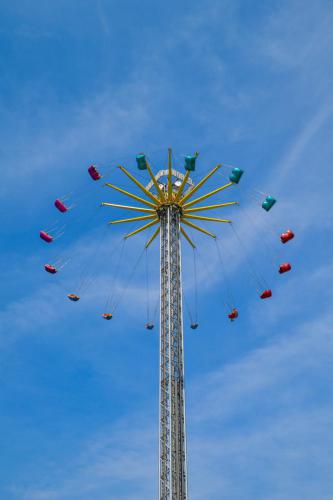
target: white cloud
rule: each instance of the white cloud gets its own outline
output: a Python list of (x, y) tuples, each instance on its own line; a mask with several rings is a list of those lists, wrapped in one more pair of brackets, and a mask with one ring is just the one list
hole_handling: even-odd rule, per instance
[(155, 453), (157, 452), (156, 443), (157, 422), (152, 422), (150, 417), (135, 415), (135, 425), (131, 418), (125, 418), (114, 425), (109, 429), (89, 437), (88, 442), (82, 444), (81, 449), (73, 458), (63, 465), (47, 466), (48, 471), (46, 480), (40, 480), (32, 487), (23, 489), (11, 485), (10, 491), (17, 497), (25, 500), (54, 499), (68, 500), (97, 498), (101, 500), (121, 499), (132, 500), (141, 500), (145, 498), (154, 498), (156, 494), (156, 476), (157, 470)]
[[(294, 138), (291, 146), (279, 163), (276, 168), (278, 175), (274, 175), (274, 183), (275, 189), (280, 189), (286, 182), (291, 173), (301, 166), (300, 163), (312, 141), (320, 131), (328, 120), (333, 118), (333, 103), (331, 97), (323, 102), (319, 108), (314, 112), (313, 116), (310, 116), (296, 138)], [(311, 172), (312, 176), (315, 177), (315, 172)]]

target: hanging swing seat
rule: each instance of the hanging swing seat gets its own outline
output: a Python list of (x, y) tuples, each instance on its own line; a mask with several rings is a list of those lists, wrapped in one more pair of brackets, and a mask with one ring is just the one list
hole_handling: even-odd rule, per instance
[(62, 213), (64, 213), (68, 211), (68, 207), (59, 199), (56, 199), (54, 203), (55, 207)]
[(113, 316), (111, 313), (105, 313), (101, 316), (106, 320), (111, 320)]
[(141, 153), (136, 156), (136, 158), (137, 166), (139, 170), (146, 170), (147, 168), (147, 163), (146, 159), (145, 154)]
[(195, 171), (196, 161), (198, 154), (193, 154), (195, 155), (186, 155), (184, 160), (185, 162), (185, 169), (189, 171)]
[(190, 328), (194, 330), (198, 328), (199, 324), (197, 323), (191, 323)]
[(146, 329), (151, 330), (154, 328), (154, 324), (152, 323), (147, 323), (145, 326)]
[(50, 264), (48, 264), (44, 265), (44, 267), (45, 271), (51, 274), (53, 274), (57, 273), (57, 271), (56, 267)]
[(268, 212), (273, 206), (276, 202), (276, 198), (275, 200), (272, 196), (267, 196), (265, 200), (264, 200), (262, 204), (262, 208)]
[(237, 318), (239, 314), (237, 309), (235, 308), (231, 310), (230, 314), (228, 314), (228, 318), (232, 321), (233, 321)]
[(238, 184), (244, 172), (243, 170), (237, 167), (233, 168), (230, 177), (229, 175), (229, 180), (234, 183)]
[(284, 244), (293, 239), (295, 235), (294, 234), (292, 230), (288, 229), (288, 230), (280, 235), (281, 242)]
[(70, 300), (75, 302), (80, 300), (80, 297), (75, 294), (68, 294), (67, 296), (69, 299)]
[(289, 263), (284, 263), (279, 266), (279, 273), (282, 274), (291, 270), (291, 264)]
[(272, 291), (269, 289), (265, 289), (267, 290), (264, 290), (260, 296), (261, 300), (262, 299), (270, 298), (272, 295)]
[(44, 240), (45, 242), (50, 243), (53, 241), (53, 236), (52, 236), (45, 231), (40, 231), (40, 238)]
[(102, 176), (101, 175), (98, 171), (94, 165), (92, 165), (88, 168), (88, 172), (91, 178), (95, 181), (100, 180)]

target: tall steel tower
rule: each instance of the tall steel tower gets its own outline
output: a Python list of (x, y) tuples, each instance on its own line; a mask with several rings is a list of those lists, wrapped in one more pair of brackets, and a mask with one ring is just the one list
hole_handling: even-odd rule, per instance
[(161, 234), (160, 241), (160, 278), (161, 292), (160, 341), (160, 499), (179, 499), (184, 500), (188, 499), (187, 488), (186, 430), (185, 413), (184, 369), (183, 342), (182, 307), (181, 261), (180, 240), (180, 207), (171, 204), (161, 208), (160, 213)]
[(185, 157), (185, 175), (172, 168), (172, 153), (170, 148), (168, 154), (168, 170), (160, 170), (155, 176), (144, 154), (137, 155), (137, 165), (140, 170), (148, 170), (151, 181), (145, 186), (122, 166), (119, 167), (136, 186), (146, 195), (144, 199), (108, 182), (107, 186), (139, 202), (141, 206), (128, 206), (105, 202), (102, 205), (145, 213), (146, 215), (125, 219), (110, 221), (110, 225), (135, 221), (149, 221), (134, 231), (125, 235), (126, 239), (153, 226), (158, 226), (146, 244), (146, 249), (160, 233), (160, 366), (159, 447), (159, 500), (188, 500), (187, 478), (186, 430), (184, 375), (184, 352), (182, 310), (182, 283), (181, 260), (181, 234), (193, 249), (195, 244), (185, 230), (184, 225), (214, 238), (217, 236), (191, 221), (196, 220), (230, 223), (230, 220), (199, 215), (198, 212), (238, 204), (234, 201), (205, 206), (194, 206), (238, 182), (229, 182), (195, 199), (188, 201), (194, 194), (222, 165), (218, 165), (195, 185), (189, 177), (191, 171), (195, 169), (197, 154)]

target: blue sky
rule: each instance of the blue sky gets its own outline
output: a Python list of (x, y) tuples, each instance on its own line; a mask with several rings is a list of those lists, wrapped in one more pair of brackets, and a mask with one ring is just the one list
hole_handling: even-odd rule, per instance
[[(137, 500), (157, 498), (158, 365), (158, 333), (144, 330), (146, 302), (144, 259), (129, 285), (128, 278), (146, 239), (139, 236), (128, 243), (115, 281), (122, 227), (109, 228), (105, 223), (117, 213), (97, 208), (99, 201), (125, 200), (87, 178), (86, 167), (95, 162), (108, 177), (126, 188), (129, 184), (114, 167), (120, 161), (135, 172), (134, 154), (145, 150), (156, 169), (165, 164), (167, 147), (173, 146), (176, 164), (181, 169), (182, 155), (200, 150), (195, 180), (219, 162), (240, 166), (245, 172), (241, 184), (222, 199), (240, 199), (243, 208), (223, 211), (233, 219), (252, 263), (273, 289), (272, 300), (260, 301), (248, 270), (248, 261), (228, 227), (215, 227), (241, 317), (231, 325), (226, 318), (224, 283), (214, 243), (198, 236), (199, 330), (192, 332), (184, 311), (190, 500), (332, 500), (332, 352), (332, 216), (330, 211), (333, 114), (332, 79), (333, 8), (330, 1), (297, 1), (265, 2), (197, 0), (191, 2), (111, 1), (2, 2), (0, 8), (1, 90), (0, 94), (2, 179), (0, 190), (2, 201), (0, 348), (1, 401), (0, 499), (9, 500)], [(52, 205), (55, 198), (69, 193), (75, 208), (65, 216), (65, 234), (49, 246), (38, 239), (38, 232), (60, 218)], [(192, 252), (183, 246), (184, 288), (191, 307), (193, 301)], [(65, 295), (76, 290), (83, 268), (95, 278), (78, 303), (70, 303)], [(115, 296), (124, 296), (111, 323), (100, 319), (111, 286)], [(153, 304), (158, 288), (158, 245), (149, 252)], [(279, 203), (266, 215), (254, 195), (257, 190), (275, 195)], [(46, 275), (42, 265), (58, 257), (72, 259), (57, 276)], [(278, 240), (279, 232), (290, 227), (297, 233), (295, 239), (283, 247)], [(281, 260), (292, 262), (293, 272), (279, 277), (275, 268)]]

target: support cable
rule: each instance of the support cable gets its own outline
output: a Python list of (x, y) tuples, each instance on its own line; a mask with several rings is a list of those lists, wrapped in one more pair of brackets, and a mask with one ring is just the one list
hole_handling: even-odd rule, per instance
[(119, 305), (128, 289), (130, 284), (139, 265), (141, 261), (145, 251), (145, 247), (144, 247), (137, 260), (132, 271), (126, 284), (123, 290), (115, 304), (114, 308), (114, 312), (118, 309)]
[(88, 257), (88, 262), (85, 260), (81, 267), (81, 272), (77, 288), (78, 292), (84, 293), (93, 282), (97, 278), (93, 276), (98, 258), (97, 258), (100, 252), (105, 239), (107, 235), (107, 228), (105, 227), (103, 232), (98, 240), (96, 248), (93, 253), (93, 259), (89, 253)]
[(255, 268), (249, 256), (246, 248), (236, 230), (233, 223), (230, 224), (234, 234), (238, 241), (242, 249), (248, 265), (248, 269), (249, 273), (254, 281), (256, 288), (259, 294), (262, 290), (262, 287), (267, 288), (268, 287), (266, 282), (264, 278), (260, 277)]
[(193, 248), (193, 256), (194, 276), (194, 317), (195, 323), (198, 323), (198, 289), (197, 270), (197, 252), (195, 248)]
[(222, 258), (221, 250), (220, 245), (220, 240), (218, 237), (215, 241), (219, 261), (225, 286), (226, 294), (225, 293), (226, 298), (225, 305), (231, 310), (235, 307), (236, 303), (233, 295), (232, 290), (230, 283), (224, 263), (224, 261)]
[(150, 321), (150, 296), (149, 281), (148, 254), (148, 250), (145, 246), (145, 268), (146, 288), (146, 307), (147, 325)]
[(194, 322), (193, 317), (191, 313), (191, 309), (188, 302), (187, 298), (185, 294), (185, 291), (183, 291), (183, 295), (185, 307), (187, 314), (189, 318), (190, 324), (192, 324), (197, 321), (195, 321)]
[(105, 309), (107, 313), (109, 306), (113, 311), (112, 305), (114, 304), (116, 295), (116, 286), (123, 259), (125, 247), (127, 240), (122, 237), (119, 243), (119, 241), (118, 240), (118, 245), (120, 242), (120, 250), (118, 256), (118, 258), (116, 264), (116, 271), (113, 277), (111, 284), (111, 291), (107, 299)]
[[(260, 238), (260, 242), (264, 245), (268, 256), (274, 267), (279, 263), (280, 259), (280, 255), (273, 246), (269, 244), (266, 238), (266, 235), (262, 235)], [(250, 216), (245, 217), (245, 211), (243, 207), (240, 207), (242, 214), (243, 218), (249, 220), (256, 235), (260, 229), (262, 231), (259, 223), (255, 222), (255, 219)], [(273, 234), (274, 238), (276, 238), (276, 234), (268, 224), (266, 220), (263, 220), (263, 224), (269, 232)], [(272, 259), (271, 254), (274, 254)]]

